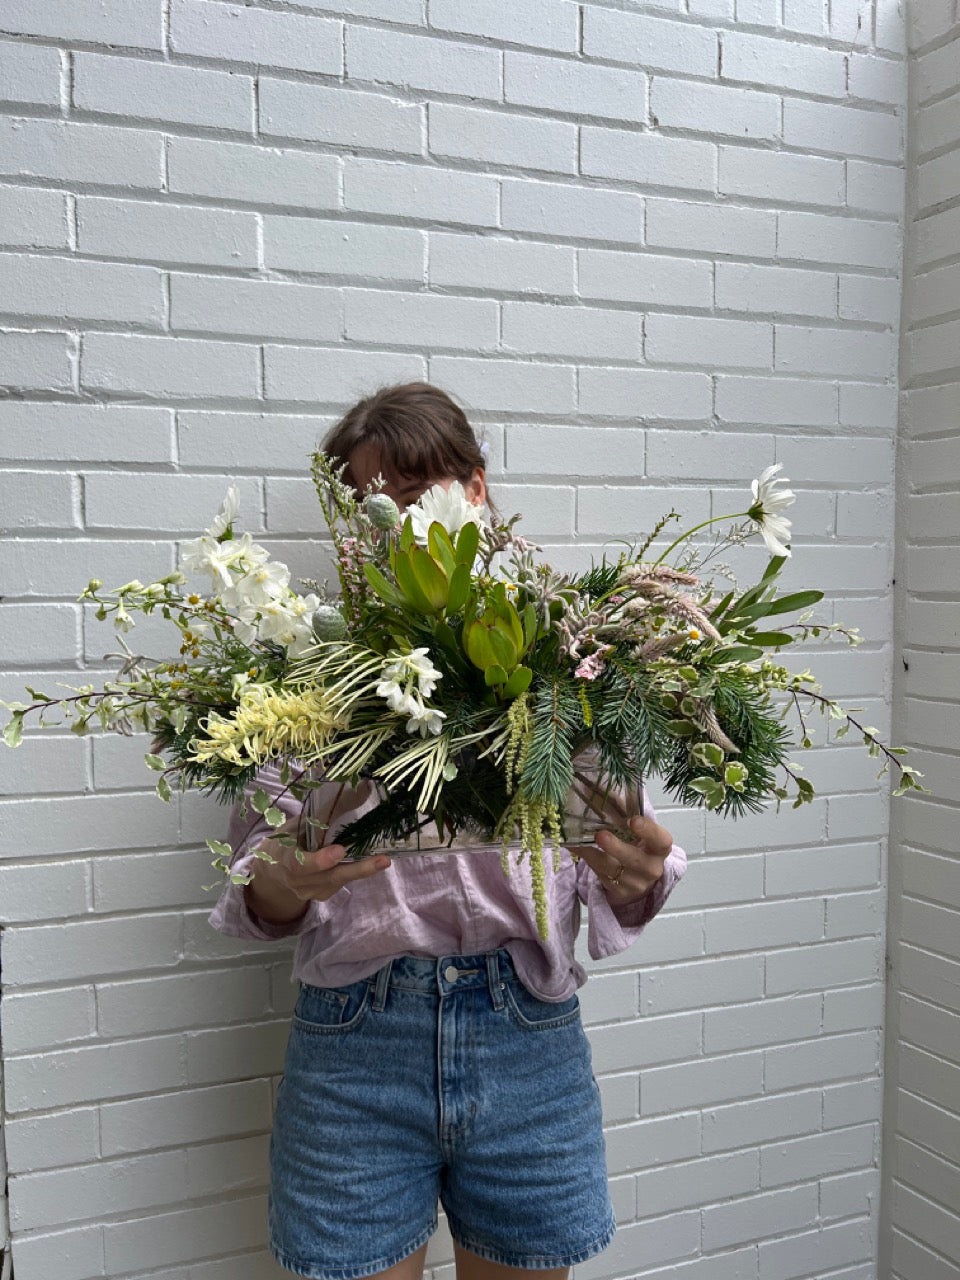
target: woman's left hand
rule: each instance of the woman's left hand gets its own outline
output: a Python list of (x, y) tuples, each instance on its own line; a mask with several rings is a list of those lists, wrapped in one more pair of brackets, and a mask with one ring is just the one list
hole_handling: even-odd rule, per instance
[(597, 874), (610, 901), (618, 905), (624, 905), (641, 899), (661, 878), (664, 872), (664, 863), (673, 846), (672, 834), (665, 828), (647, 816), (634, 816), (629, 819), (629, 826), (633, 834), (633, 841), (620, 840), (611, 830), (602, 829), (597, 832), (595, 846), (578, 846), (576, 852)]

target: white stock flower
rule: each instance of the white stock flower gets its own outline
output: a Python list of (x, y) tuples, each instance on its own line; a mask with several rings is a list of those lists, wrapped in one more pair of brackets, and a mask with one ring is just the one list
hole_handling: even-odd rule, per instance
[(239, 491), (236, 486), (231, 485), (217, 514), (206, 532), (216, 538), (227, 530), (232, 524), (239, 510)]
[(419, 545), (427, 545), (430, 524), (437, 520), (454, 540), (465, 523), (472, 522), (483, 528), (485, 524), (484, 515), (486, 509), (469, 501), (461, 482), (454, 480), (447, 489), (437, 483), (423, 493), (415, 504), (408, 505), (405, 512), (411, 516), (414, 538)]
[(189, 571), (209, 573), (215, 583), (219, 580), (226, 587), (233, 586), (234, 576), (246, 573), (251, 568), (266, 561), (270, 554), (263, 548), (253, 543), (250, 533), (246, 532), (239, 538), (219, 542), (208, 533), (184, 543), (182, 547), (182, 563)]
[(288, 568), (282, 562), (265, 560), (234, 580), (230, 586), (220, 593), (220, 599), (227, 608), (238, 613), (250, 608), (261, 608), (282, 598), (287, 590), (290, 576)]
[(406, 728), (408, 733), (420, 732), (421, 737), (426, 737), (430, 734), (439, 735), (442, 731), (442, 720), (446, 718), (445, 713), (436, 709), (426, 707), (422, 700), (417, 697), (413, 711), (409, 712)]
[(392, 711), (409, 717), (406, 727), (408, 732), (419, 730), (422, 736), (440, 733), (445, 713), (426, 707), (423, 698), (431, 696), (443, 674), (430, 661), (428, 648), (423, 646), (404, 654), (390, 649), (381, 669), (382, 678), (376, 687), (377, 695), (385, 698), (388, 706)]
[(791, 556), (791, 551), (789, 547), (791, 522), (780, 513), (796, 499), (792, 489), (777, 490), (776, 486), (787, 481), (773, 478), (782, 467), (782, 463), (769, 466), (751, 484), (754, 503), (747, 513), (759, 526), (759, 532), (768, 551), (775, 556)]

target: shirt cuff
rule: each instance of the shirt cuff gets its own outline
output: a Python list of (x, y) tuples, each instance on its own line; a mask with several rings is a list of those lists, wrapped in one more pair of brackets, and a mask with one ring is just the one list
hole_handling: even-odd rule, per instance
[(602, 959), (622, 952), (638, 939), (642, 931), (661, 909), (675, 886), (686, 870), (686, 856), (683, 849), (674, 844), (664, 863), (663, 874), (645, 895), (633, 902), (614, 904), (607, 895), (599, 877), (593, 874), (587, 892), (588, 924), (588, 952), (592, 959)]
[[(275, 923), (264, 920), (251, 910), (247, 902), (244, 885), (228, 881), (207, 921), (216, 930), (226, 935), (244, 939), (271, 941), (298, 936), (318, 927), (325, 916), (327, 904), (310, 898), (303, 916), (286, 923)], [(231, 873), (250, 873), (257, 857), (251, 852), (241, 856), (231, 865)], [(340, 892), (348, 892), (346, 886)]]

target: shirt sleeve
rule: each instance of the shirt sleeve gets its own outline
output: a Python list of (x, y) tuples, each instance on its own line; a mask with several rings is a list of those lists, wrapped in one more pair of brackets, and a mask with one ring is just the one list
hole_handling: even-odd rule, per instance
[[(302, 812), (304, 802), (295, 797), (281, 780), (281, 763), (268, 761), (245, 787), (243, 803), (238, 800), (231, 811), (227, 839), (233, 850), (230, 865), (231, 872), (250, 873), (257, 861), (253, 851), (273, 829), (252, 807), (251, 800), (254, 792), (260, 788), (269, 795), (272, 803), (289, 819)], [(208, 919), (209, 925), (225, 935), (245, 939), (269, 941), (298, 936), (318, 927), (327, 914), (327, 904), (314, 899), (309, 901), (302, 916), (290, 922), (282, 924), (265, 921), (248, 907), (244, 884), (236, 884), (228, 879)], [(290, 760), (291, 768), (301, 768), (296, 761)], [(245, 816), (241, 811), (244, 802), (246, 807)]]
[[(662, 876), (643, 897), (632, 903), (614, 904), (605, 893), (601, 879), (582, 857), (576, 864), (578, 895), (588, 909), (588, 953), (592, 959), (601, 959), (624, 951), (637, 940), (645, 927), (661, 909), (675, 886), (686, 871), (687, 859), (685, 851), (674, 842), (664, 863)], [(656, 821), (656, 812), (649, 800), (645, 788), (641, 787), (644, 814)]]

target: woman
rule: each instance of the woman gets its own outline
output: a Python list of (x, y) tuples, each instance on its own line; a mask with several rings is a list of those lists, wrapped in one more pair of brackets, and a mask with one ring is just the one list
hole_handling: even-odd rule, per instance
[[(345, 847), (333, 843), (297, 859), (260, 818), (251, 823), (235, 806), (229, 829), (235, 870), (253, 873), (249, 885), (227, 884), (209, 922), (224, 934), (263, 941), (298, 936), (292, 979), (300, 984), (271, 1137), (270, 1248), (278, 1262), (294, 1273), (320, 1280), (419, 1280), (441, 1201), (455, 1245), (457, 1280), (506, 1280), (520, 1269), (542, 1280), (567, 1280), (570, 1266), (603, 1251), (617, 1230), (607, 1184), (600, 1098), (576, 992), (588, 976), (573, 954), (583, 903), (588, 907), (588, 951), (594, 960), (624, 951), (659, 910), (686, 867), (686, 857), (643, 798), (624, 797), (635, 839), (628, 842), (605, 830), (574, 860), (564, 848), (557, 872), (545, 857), (550, 937), (538, 937), (527, 862), (503, 874), (499, 846), (459, 853), (379, 854), (344, 864)], [(378, 473), (401, 510), (432, 485), (460, 482), (471, 502), (488, 502), (483, 454), (461, 409), (439, 388), (417, 382), (385, 388), (357, 403), (329, 433), (322, 447), (345, 463), (358, 496)], [(376, 801), (368, 791), (326, 782), (310, 795), (308, 804), (343, 825)], [(302, 805), (283, 787), (277, 765), (267, 765), (247, 791), (264, 788), (289, 818), (284, 830), (302, 831)], [(253, 857), (256, 846), (274, 855), (274, 864)]]

